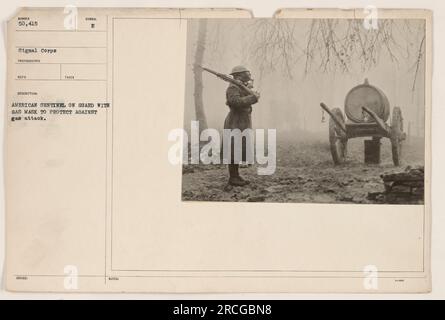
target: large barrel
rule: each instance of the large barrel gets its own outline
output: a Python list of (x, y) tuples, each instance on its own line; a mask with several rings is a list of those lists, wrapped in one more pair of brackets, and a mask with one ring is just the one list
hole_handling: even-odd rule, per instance
[(373, 120), (367, 114), (362, 111), (362, 107), (367, 107), (373, 111), (385, 122), (388, 120), (390, 111), (390, 104), (385, 94), (378, 88), (369, 84), (366, 78), (365, 83), (352, 88), (346, 96), (345, 101), (345, 113), (348, 119), (357, 123), (372, 122)]

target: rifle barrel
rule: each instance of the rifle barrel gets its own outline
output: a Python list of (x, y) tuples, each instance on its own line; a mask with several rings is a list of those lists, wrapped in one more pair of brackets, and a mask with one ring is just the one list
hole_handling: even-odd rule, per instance
[(225, 81), (236, 85), (240, 88), (248, 93), (248, 94), (255, 95), (255, 93), (251, 89), (244, 85), (240, 83), (236, 80), (227, 75), (220, 73), (200, 65), (198, 66), (202, 68), (202, 69), (208, 72), (213, 74), (219, 78)]

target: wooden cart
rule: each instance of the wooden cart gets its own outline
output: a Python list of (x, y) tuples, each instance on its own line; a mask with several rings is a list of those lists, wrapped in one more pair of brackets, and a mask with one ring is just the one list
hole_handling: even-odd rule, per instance
[(338, 108), (329, 109), (324, 103), (320, 104), (323, 110), (327, 112), (330, 116), (329, 123), (329, 140), (332, 157), (335, 164), (340, 164), (344, 162), (347, 154), (347, 145), (348, 139), (359, 137), (372, 137), (372, 140), (365, 140), (365, 162), (370, 163), (380, 163), (380, 139), (383, 137), (390, 139), (392, 148), (392, 158), (395, 166), (399, 166), (401, 162), (402, 141), (406, 139), (406, 135), (403, 131), (403, 119), (400, 107), (394, 107), (389, 126), (387, 123), (390, 112), (390, 104), (385, 94), (381, 90), (374, 86), (370, 85), (366, 79), (364, 84), (359, 85), (350, 90), (345, 99), (344, 109), (347, 118), (346, 122), (342, 111)]

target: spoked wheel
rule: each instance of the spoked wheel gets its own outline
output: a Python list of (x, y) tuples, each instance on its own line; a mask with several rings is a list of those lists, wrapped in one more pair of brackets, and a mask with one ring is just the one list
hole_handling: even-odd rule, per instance
[(399, 107), (394, 107), (393, 109), (391, 123), (391, 136), (392, 154), (393, 162), (395, 166), (401, 166), (402, 144), (403, 139), (404, 141), (403, 124), (403, 120), (401, 111)]
[[(333, 160), (336, 165), (344, 163), (346, 158), (347, 150), (347, 139), (343, 131), (336, 124), (331, 117), (329, 120), (329, 139), (331, 152)], [(339, 120), (343, 123), (345, 122), (343, 114), (339, 108), (335, 108), (331, 111), (337, 118)]]

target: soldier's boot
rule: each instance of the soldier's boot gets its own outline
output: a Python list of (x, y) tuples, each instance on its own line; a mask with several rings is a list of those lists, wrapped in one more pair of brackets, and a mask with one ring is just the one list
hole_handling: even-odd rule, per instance
[(238, 176), (239, 180), (241, 180), (244, 184), (245, 185), (249, 184), (251, 182), (247, 180), (246, 180), (240, 176)]
[(241, 167), (240, 165), (236, 165), (236, 175), (241, 182), (245, 185), (249, 184), (250, 182), (242, 178), (239, 174), (239, 168)]
[(229, 164), (228, 166), (229, 170), (229, 184), (235, 186), (243, 186), (247, 184), (247, 182), (240, 177), (238, 171), (238, 165), (233, 164)]

